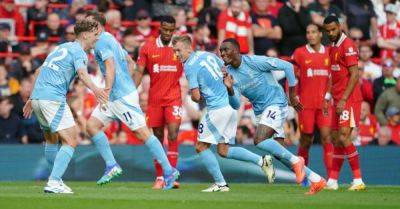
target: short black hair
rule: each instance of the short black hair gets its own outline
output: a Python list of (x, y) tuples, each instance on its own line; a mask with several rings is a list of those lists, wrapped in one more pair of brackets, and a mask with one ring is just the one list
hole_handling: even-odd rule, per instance
[(98, 22), (104, 27), (106, 24), (106, 19), (103, 13), (101, 13), (96, 11), (90, 10), (92, 11), (87, 11), (85, 16), (88, 17), (92, 16), (94, 20)]
[(323, 24), (329, 24), (334, 22), (335, 23), (339, 24), (339, 20), (337, 16), (333, 15), (329, 15), (329, 16), (325, 18)]
[(240, 45), (236, 39), (232, 38), (230, 38), (223, 40), (222, 44), (223, 43), (231, 43), (240, 53)]
[(176, 22), (175, 18), (169, 15), (165, 15), (167, 16), (162, 16), (160, 19), (160, 24), (167, 23), (172, 24), (176, 24)]

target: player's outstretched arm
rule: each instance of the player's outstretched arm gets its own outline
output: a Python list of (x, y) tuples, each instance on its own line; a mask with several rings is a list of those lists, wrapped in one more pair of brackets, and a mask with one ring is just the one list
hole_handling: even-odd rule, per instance
[(136, 70), (135, 70), (133, 75), (133, 79), (137, 88), (138, 88), (141, 83), (143, 75), (145, 68), (144, 66), (137, 65)]
[(107, 58), (104, 62), (106, 70), (105, 83), (105, 90), (107, 94), (109, 94), (113, 86), (114, 81), (115, 77), (115, 63), (113, 57)]
[(81, 68), (77, 70), (77, 72), (78, 76), (84, 84), (84, 85), (94, 92), (95, 95), (99, 103), (104, 104), (106, 104), (108, 100), (108, 96), (102, 89), (97, 87), (92, 81), (88, 74), (86, 69), (82, 68)]

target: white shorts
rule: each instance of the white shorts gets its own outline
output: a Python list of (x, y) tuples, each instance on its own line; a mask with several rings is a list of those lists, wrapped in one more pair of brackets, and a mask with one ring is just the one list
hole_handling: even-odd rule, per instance
[(70, 108), (66, 102), (55, 101), (45, 100), (32, 100), (32, 105), (33, 111), (38, 119), (40, 125), (43, 130), (48, 131), (50, 130), (52, 133), (69, 128), (75, 126), (75, 122)]
[(275, 132), (274, 138), (285, 138), (285, 135), (283, 126), (285, 122), (288, 115), (288, 106), (284, 107), (277, 106), (275, 105), (271, 105), (273, 106), (268, 106), (263, 112), (263, 113), (256, 116), (256, 120), (257, 124), (261, 124), (269, 127), (275, 130), (276, 134)]
[(210, 110), (206, 112), (206, 113), (202, 118), (198, 127), (198, 141), (213, 144), (224, 143), (228, 143), (235, 138), (236, 134), (237, 124), (237, 113), (231, 106), (227, 106), (222, 108), (214, 110)]
[(121, 121), (126, 125), (133, 131), (145, 126), (146, 126), (146, 122), (145, 117), (141, 109), (139, 104), (139, 100), (137, 92), (135, 91), (121, 98), (111, 102), (111, 101), (106, 105), (101, 106), (101, 108), (99, 104), (92, 113), (91, 116), (92, 116), (98, 119), (106, 126), (113, 120), (117, 119)]

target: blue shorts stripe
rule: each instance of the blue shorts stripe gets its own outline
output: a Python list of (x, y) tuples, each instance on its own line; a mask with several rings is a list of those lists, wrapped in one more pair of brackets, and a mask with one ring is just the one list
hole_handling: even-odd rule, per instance
[(66, 102), (61, 102), (60, 107), (59, 107), (55, 116), (51, 122), (50, 125), (50, 129), (52, 133), (56, 132), (57, 129), (59, 125), (64, 114)]
[(220, 133), (219, 133), (217, 129), (213, 124), (210, 119), (208, 112), (205, 116), (206, 122), (209, 130), (210, 130), (214, 137), (216, 142), (218, 143), (218, 142), (222, 137)]

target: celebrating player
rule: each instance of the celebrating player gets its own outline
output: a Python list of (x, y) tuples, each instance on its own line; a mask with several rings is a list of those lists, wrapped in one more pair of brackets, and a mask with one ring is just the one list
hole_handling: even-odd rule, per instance
[[(316, 124), (319, 129), (324, 153), (324, 162), (328, 176), (329, 174), (332, 161), (333, 147), (330, 138), (331, 131), (330, 128), (332, 120), (332, 108), (330, 104), (325, 98), (330, 100), (330, 93), (325, 94), (327, 91), (329, 81), (330, 61), (328, 48), (327, 48), (321, 44), (322, 33), (317, 25), (313, 24), (308, 24), (306, 31), (306, 35), (308, 42), (308, 44), (302, 47), (297, 48), (293, 55), (293, 60), (298, 71), (299, 82), (297, 86), (298, 88), (300, 101), (303, 105), (304, 109), (299, 112), (300, 129), (301, 133), (300, 143), (298, 149), (298, 155), (304, 158), (306, 166), (308, 163), (309, 150), (313, 140), (314, 128)], [(328, 110), (324, 114), (323, 109), (323, 105)]]
[(331, 69), (332, 91), (334, 106), (336, 109), (336, 114), (334, 115), (332, 124), (333, 132), (334, 151), (333, 155), (332, 168), (327, 185), (327, 189), (338, 190), (338, 185), (337, 181), (345, 157), (347, 157), (352, 170), (354, 179), (349, 189), (353, 191), (364, 190), (365, 186), (362, 180), (361, 172), (359, 162), (359, 156), (356, 148), (353, 144), (350, 137), (353, 128), (358, 126), (360, 118), (360, 113), (362, 98), (359, 82), (358, 61), (358, 54), (357, 49), (352, 40), (343, 33), (339, 22), (337, 16), (329, 16), (325, 18), (323, 27), (327, 33), (330, 40), (333, 43), (330, 52)]
[[(104, 184), (110, 181), (114, 177), (122, 172), (115, 160), (108, 144), (108, 140), (101, 128), (108, 125), (113, 119), (117, 118), (129, 127), (136, 135), (138, 139), (142, 140), (149, 149), (153, 156), (163, 167), (165, 184), (164, 189), (169, 189), (173, 187), (173, 184), (179, 175), (178, 171), (170, 165), (161, 144), (157, 138), (151, 133), (147, 127), (144, 115), (140, 108), (137, 90), (131, 77), (130, 70), (134, 70), (134, 62), (113, 36), (106, 32), (102, 32), (95, 46), (95, 57), (105, 78), (105, 88), (106, 92), (109, 96), (110, 101), (105, 105), (98, 105), (93, 112), (88, 124), (88, 132), (93, 137), (93, 141), (98, 142), (96, 146), (99, 150), (107, 165), (106, 171), (104, 175), (98, 182), (98, 184)], [(99, 23), (103, 29), (106, 23), (105, 17), (101, 14), (93, 12), (89, 12), (86, 16)]]
[(225, 39), (221, 45), (220, 50), (221, 56), (227, 66), (227, 70), (224, 74), (224, 83), (227, 88), (231, 106), (237, 110), (240, 106), (240, 94), (244, 95), (252, 104), (258, 121), (258, 125), (255, 138), (255, 143), (257, 147), (270, 153), (283, 163), (294, 170), (297, 183), (301, 183), (306, 176), (311, 181), (311, 186), (308, 194), (314, 194), (323, 189), (326, 184), (325, 180), (320, 176), (312, 171), (304, 165), (304, 159), (294, 155), (272, 138), (284, 138), (284, 134), (283, 125), (287, 116), (287, 108), (288, 103), (284, 92), (282, 88), (272, 75), (271, 70), (284, 70), (289, 83), (290, 99), (291, 104), (297, 111), (301, 111), (303, 107), (296, 97), (295, 88), (295, 76), (293, 70), (293, 65), (280, 59), (262, 56), (255, 56), (241, 55), (238, 42), (234, 39)]
[(273, 182), (275, 176), (271, 156), (267, 155), (262, 157), (240, 147), (228, 147), (229, 140), (235, 137), (237, 125), (237, 112), (230, 106), (227, 91), (223, 83), (223, 76), (221, 70), (223, 66), (223, 61), (214, 54), (207, 52), (194, 52), (192, 48), (192, 42), (190, 36), (185, 35), (173, 38), (173, 48), (177, 56), (184, 64), (185, 75), (189, 82), (192, 100), (196, 102), (200, 102), (205, 101), (207, 108), (207, 112), (202, 118), (198, 128), (198, 141), (196, 145), (196, 151), (204, 165), (215, 180), (216, 183), (202, 192), (225, 192), (229, 191), (229, 187), (226, 183), (219, 167), (217, 160), (209, 148), (213, 144), (217, 144), (217, 149), (220, 156), (238, 160), (251, 162), (261, 167), (266, 174), (269, 182)]
[(107, 94), (101, 89), (97, 87), (92, 83), (87, 71), (88, 56), (85, 52), (93, 48), (101, 31), (101, 29), (96, 22), (87, 21), (83, 20), (75, 25), (76, 41), (61, 44), (50, 53), (41, 67), (35, 72), (35, 84), (30, 98), (23, 109), (24, 117), (29, 118), (33, 110), (44, 132), (47, 147), (51, 145), (56, 148), (57, 139), (61, 139), (62, 145), (60, 149), (46, 150), (45, 155), (47, 160), (53, 167), (48, 182), (44, 189), (45, 193), (73, 193), (71, 189), (63, 183), (62, 177), (73, 155), (77, 142), (75, 137), (77, 136), (75, 124), (71, 111), (66, 101), (66, 96), (68, 89), (76, 74), (88, 88), (93, 91), (99, 102), (103, 104), (107, 102), (108, 98)]
[[(164, 127), (167, 123), (168, 135), (168, 158), (172, 166), (176, 168), (178, 156), (178, 146), (177, 137), (181, 120), (181, 108), (182, 104), (179, 80), (182, 75), (183, 68), (181, 63), (174, 54), (171, 41), (175, 28), (175, 19), (170, 16), (164, 16), (160, 22), (160, 35), (157, 39), (146, 42), (140, 51), (137, 63), (138, 67), (134, 75), (136, 87), (140, 85), (145, 67), (150, 75), (150, 85), (148, 106), (147, 110), (148, 124), (152, 129), (157, 138), (162, 142), (164, 138)], [(156, 175), (157, 176), (153, 189), (160, 189), (164, 183), (162, 175), (162, 169), (157, 161), (155, 161)], [(176, 181), (175, 188), (180, 186)]]

